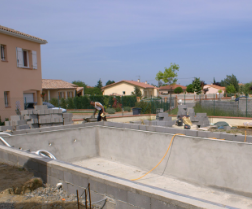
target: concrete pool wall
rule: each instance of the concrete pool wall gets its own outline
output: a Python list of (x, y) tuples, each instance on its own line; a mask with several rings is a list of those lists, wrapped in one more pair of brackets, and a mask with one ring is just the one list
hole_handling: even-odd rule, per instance
[[(65, 184), (65, 188), (71, 193), (75, 193), (75, 188), (78, 187), (84, 188), (89, 180), (94, 186), (94, 192), (97, 198), (105, 195), (112, 198), (110, 204), (115, 208), (120, 208), (117, 204), (126, 204), (124, 208), (130, 208), (129, 204), (138, 207), (146, 201), (161, 201), (160, 204), (174, 204), (180, 208), (198, 208), (203, 206), (205, 202), (193, 200), (189, 198), (182, 198), (173, 194), (133, 182), (128, 179), (122, 179), (71, 164), (73, 161), (99, 157), (124, 164), (134, 166), (143, 170), (147, 171), (154, 167), (162, 158), (167, 149), (173, 134), (160, 132), (155, 132), (126, 128), (109, 127), (99, 125), (80, 127), (72, 127), (71, 129), (46, 131), (45, 132), (20, 134), (4, 137), (8, 143), (16, 148), (29, 149), (33, 151), (44, 149), (52, 153), (59, 160), (55, 161), (11, 148), (0, 146), (0, 160), (6, 162), (23, 166), (25, 165), (32, 170), (37, 176), (41, 176), (45, 182), (55, 184), (61, 181)], [(252, 197), (252, 169), (251, 165), (252, 153), (252, 144), (233, 141), (216, 140), (190, 136), (176, 136), (168, 154), (160, 165), (152, 172), (161, 175), (168, 176), (201, 186), (214, 187), (224, 191), (230, 191)], [(131, 202), (130, 198), (131, 192), (135, 195), (140, 194), (142, 202)], [(121, 197), (115, 196), (121, 194), (127, 197), (127, 201)], [(154, 202), (150, 208), (163, 208), (161, 207), (154, 207)], [(205, 204), (204, 208), (212, 208), (207, 206)], [(140, 176), (136, 174), (136, 178)]]

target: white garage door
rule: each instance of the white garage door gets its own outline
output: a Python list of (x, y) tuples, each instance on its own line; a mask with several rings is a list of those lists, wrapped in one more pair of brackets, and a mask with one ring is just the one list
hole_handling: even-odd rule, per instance
[(33, 93), (29, 93), (31, 94), (23, 94), (24, 96), (24, 103), (33, 103), (34, 102)]

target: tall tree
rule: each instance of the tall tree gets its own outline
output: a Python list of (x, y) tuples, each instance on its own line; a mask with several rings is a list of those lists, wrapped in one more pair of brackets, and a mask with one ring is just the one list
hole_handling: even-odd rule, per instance
[(108, 80), (106, 84), (106, 86), (112, 84), (116, 82), (113, 80)]
[(232, 84), (234, 87), (236, 92), (239, 92), (239, 84), (238, 84), (239, 82), (236, 77), (236, 76), (232, 74), (231, 76), (229, 75), (227, 75), (225, 79), (221, 81), (221, 85), (226, 87)]
[(73, 81), (72, 84), (74, 84), (80, 87), (86, 87), (87, 86), (83, 81), (77, 80), (78, 81)]
[(142, 93), (139, 87), (137, 86), (135, 86), (134, 91), (133, 93), (132, 91), (132, 95), (134, 95), (138, 97), (142, 97)]
[(156, 75), (156, 78), (154, 78), (158, 81), (161, 81), (162, 79), (163, 82), (169, 84), (167, 85), (176, 84), (177, 80), (177, 71), (179, 71), (179, 65), (175, 64), (176, 63), (172, 64), (172, 62), (169, 68), (165, 68), (164, 72), (159, 71)]
[(95, 87), (99, 88), (101, 91), (102, 86), (103, 87), (101, 79), (98, 80), (100, 81), (98, 81), (96, 86)]
[(194, 93), (195, 91), (197, 95), (201, 94), (201, 90), (202, 90), (200, 78), (195, 78), (192, 84), (193, 84)]
[(194, 89), (193, 84), (189, 84), (186, 89), (187, 92), (190, 93), (194, 93)]

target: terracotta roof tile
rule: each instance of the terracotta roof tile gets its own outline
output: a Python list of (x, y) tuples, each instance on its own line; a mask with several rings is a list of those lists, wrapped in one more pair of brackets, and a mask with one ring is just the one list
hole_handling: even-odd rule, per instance
[(83, 90), (84, 87), (77, 87), (76, 89), (77, 93), (78, 93)]
[(68, 82), (62, 80), (46, 79), (42, 79), (42, 89), (76, 89), (78, 86)]
[(19, 38), (23, 38), (25, 39), (30, 38), (28, 39), (33, 40), (37, 42), (38, 41), (42, 44), (46, 44), (47, 42), (46, 40), (30, 35), (16, 30), (3, 26), (0, 25), (0, 33), (4, 33), (10, 35), (17, 36), (17, 34)]
[(158, 89), (161, 90), (168, 90), (172, 89), (173, 90), (178, 87), (180, 87), (184, 90), (186, 90), (186, 88), (188, 87), (177, 84), (172, 84), (174, 85), (170, 85), (162, 86)]
[(219, 85), (209, 84), (211, 85), (206, 85), (202, 88), (204, 89), (210, 87), (216, 88), (217, 89), (224, 90), (225, 92), (226, 88), (225, 87), (217, 86)]
[(123, 82), (131, 84), (135, 86), (138, 86), (142, 88), (158, 88), (149, 84), (144, 84), (146, 83), (135, 81), (123, 80), (118, 82), (102, 87), (102, 89), (106, 89), (105, 88), (113, 86)]

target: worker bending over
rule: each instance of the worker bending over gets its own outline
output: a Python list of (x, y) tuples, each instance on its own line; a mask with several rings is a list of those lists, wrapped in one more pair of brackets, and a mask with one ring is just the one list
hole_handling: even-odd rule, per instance
[(97, 102), (91, 101), (90, 104), (95, 107), (94, 116), (95, 116), (97, 110), (99, 111), (98, 114), (97, 121), (101, 121), (101, 119), (106, 120), (104, 107), (103, 106), (100, 102)]

